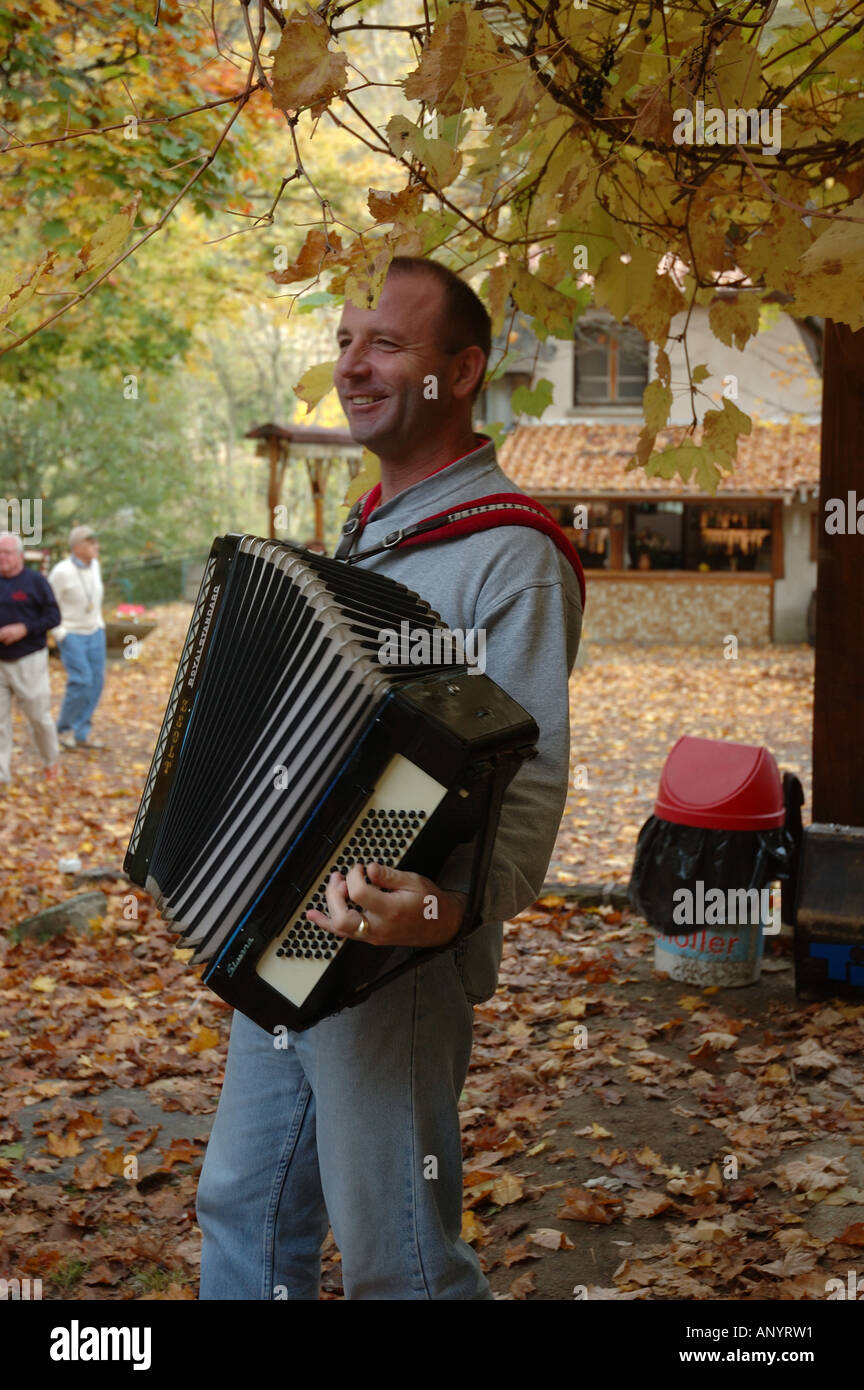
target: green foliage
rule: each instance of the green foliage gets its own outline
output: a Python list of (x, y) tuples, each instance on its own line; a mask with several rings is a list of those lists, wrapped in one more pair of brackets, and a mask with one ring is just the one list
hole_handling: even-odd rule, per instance
[(60, 375), (48, 399), (29, 399), (0, 384), (0, 409), (5, 423), (0, 439), (0, 476), (4, 495), (42, 499), (43, 542), (62, 553), (69, 527), (82, 522), (98, 530), (104, 556), (109, 560), (114, 554), (188, 550), (210, 541), (217, 527), (220, 497), (211, 478), (199, 476), (186, 434), (184, 394), (175, 382), (142, 374), (137, 381), (138, 399), (124, 397), (133, 387), (121, 377), (78, 370)]
[[(75, 369), (115, 374), (132, 359), (146, 374), (168, 369), (192, 348), (195, 315), (227, 343), (250, 298), (286, 285), (276, 312), (316, 316), (339, 302), (374, 305), (393, 254), (434, 255), (467, 276), (487, 300), (497, 334), (515, 307), (526, 315), (537, 338), (569, 340), (589, 295), (665, 349), (674, 316), (704, 304), (717, 339), (741, 349), (759, 329), (770, 300), (798, 316), (823, 316), (864, 328), (864, 133), (859, 92), (864, 26), (844, 0), (797, 0), (720, 16), (694, 0), (586, 5), (477, 0), (408, 7), (395, 27), (375, 4), (268, 5), (263, 36), (251, 18), (256, 7), (218, 0), (210, 12), (164, 0), (158, 27), (123, 0), (88, 7), (66, 0), (18, 1), (0, 21), (0, 105), (8, 139), (3, 165), (6, 208), (0, 219), (12, 247), (0, 271), (0, 316), (8, 322), (0, 357), (20, 359), (4, 376), (30, 392), (61, 347)], [(677, 447), (655, 457), (652, 468), (711, 484), (730, 466), (744, 425), (724, 407), (695, 440), (696, 413)], [(669, 382), (658, 370), (635, 462), (649, 464), (658, 420), (668, 415)], [(183, 248), (181, 274), (165, 255), (161, 275), (131, 278), (112, 268), (131, 255), (152, 268), (154, 244)], [(237, 392), (223, 385), (229, 441), (239, 439)], [(766, 129), (728, 132), (735, 111), (762, 113)], [(204, 246), (203, 220), (216, 216), (228, 250)], [(103, 307), (98, 331), (81, 328), (90, 291)], [(292, 388), (313, 364), (307, 359), (283, 386), (277, 404), (293, 403)], [(546, 390), (540, 383), (522, 402), (539, 414)], [(697, 102), (721, 124), (698, 126)], [(45, 389), (57, 396), (56, 371)]]
[(511, 397), (511, 404), (514, 414), (525, 414), (539, 418), (553, 401), (554, 392), (552, 382), (542, 377), (531, 390), (523, 384), (514, 390)]

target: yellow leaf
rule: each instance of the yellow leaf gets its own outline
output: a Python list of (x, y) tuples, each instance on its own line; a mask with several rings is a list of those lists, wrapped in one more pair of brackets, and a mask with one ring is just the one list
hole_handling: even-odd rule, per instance
[(508, 1036), (516, 1039), (523, 1038), (531, 1037), (531, 1029), (522, 1020), (518, 1020), (508, 1025), (505, 1030)]
[(642, 1165), (653, 1169), (662, 1164), (662, 1157), (646, 1145), (639, 1151), (633, 1154), (635, 1161)]
[(668, 385), (664, 385), (658, 380), (652, 380), (646, 387), (643, 393), (643, 407), (646, 428), (655, 434), (666, 425), (673, 401), (672, 391)]
[[(667, 340), (671, 318), (681, 311), (685, 303), (685, 298), (669, 274), (654, 275), (650, 296), (640, 304), (634, 304), (628, 313), (628, 319), (651, 341), (660, 346)], [(657, 374), (662, 381), (664, 374), (660, 368), (658, 352)], [(669, 385), (668, 378), (663, 384)]]
[(393, 153), (398, 157), (411, 154), (425, 166), (431, 183), (438, 189), (443, 189), (455, 180), (462, 167), (462, 154), (444, 139), (432, 139), (425, 136), (420, 128), (401, 115), (393, 115), (386, 125), (387, 140)]
[(52, 977), (45, 975), (37, 975), (33, 980), (31, 986), (32, 989), (39, 992), (51, 993), (56, 989), (57, 981)]
[(564, 1233), (553, 1228), (539, 1228), (528, 1235), (527, 1239), (543, 1248), (551, 1250), (571, 1249), (575, 1246)]
[(743, 349), (748, 339), (759, 331), (759, 312), (762, 296), (752, 293), (743, 293), (735, 296), (715, 299), (709, 310), (709, 325), (716, 337), (726, 345)]
[(511, 293), (518, 308), (534, 317), (534, 330), (543, 342), (549, 334), (568, 338), (572, 333), (574, 320), (579, 311), (578, 306), (569, 298), (527, 271), (523, 266), (515, 265), (514, 270), (514, 281)]
[(422, 211), (423, 191), (419, 185), (410, 185), (397, 192), (379, 190), (370, 188), (367, 197), (367, 205), (372, 216), (379, 222), (403, 222), (415, 218)]
[(725, 40), (714, 62), (714, 70), (720, 97), (719, 105), (726, 108), (752, 108), (761, 106), (761, 58), (756, 46), (748, 43), (739, 37), (732, 37)]
[(46, 252), (43, 257), (32, 270), (21, 275), (13, 271), (0, 271), (0, 323), (4, 322), (20, 309), (25, 304), (33, 298), (43, 277), (51, 272), (56, 259), (54, 253)]
[[(796, 315), (816, 315), (847, 324), (853, 332), (864, 327), (864, 227), (860, 222), (843, 221), (838, 218), (828, 224), (801, 258), (790, 286), (795, 294), (794, 304), (786, 307)], [(844, 215), (864, 219), (864, 193), (844, 210)]]
[(100, 1157), (102, 1165), (107, 1172), (115, 1176), (125, 1176), (125, 1172), (127, 1155), (122, 1144), (114, 1149), (103, 1151)]
[(471, 1245), (476, 1242), (483, 1244), (486, 1238), (483, 1224), (472, 1211), (468, 1210), (463, 1215), (461, 1234), (462, 1239)]
[(700, 1034), (700, 1042), (707, 1042), (710, 1046), (716, 1050), (727, 1050), (736, 1046), (737, 1042), (737, 1036), (733, 1034), (720, 1031), (714, 1032), (711, 1031)]
[(423, 50), (419, 65), (405, 80), (404, 95), (410, 101), (421, 101), (437, 109), (456, 80), (461, 77), (466, 55), (468, 40), (467, 20), (464, 7), (457, 5), (452, 7), (436, 25), (429, 41)]
[(313, 365), (305, 371), (300, 381), (293, 386), (296, 395), (307, 404), (307, 414), (314, 408), (333, 387), (333, 369), (335, 365), (336, 359)]
[(606, 256), (600, 266), (595, 282), (594, 300), (597, 305), (607, 307), (617, 320), (621, 323), (632, 311), (646, 305), (659, 288), (655, 283), (660, 278), (657, 274), (658, 257), (656, 253), (636, 247), (629, 252), (629, 261), (622, 261), (620, 252), (616, 249)]
[(58, 1136), (50, 1131), (46, 1136), (46, 1150), (51, 1154), (57, 1157), (63, 1158), (76, 1156), (83, 1151), (82, 1145), (74, 1135)]
[(790, 1078), (790, 1074), (787, 1068), (777, 1063), (771, 1063), (765, 1070), (761, 1072), (761, 1076), (764, 1081), (774, 1083), (786, 1083)]
[(561, 1002), (560, 1009), (561, 1013), (571, 1018), (580, 1018), (584, 1016), (587, 1008), (587, 1002), (584, 998), (574, 997)]
[(385, 233), (380, 239), (377, 250), (372, 256), (369, 245), (357, 240), (350, 248), (346, 258), (348, 269), (343, 273), (338, 273), (331, 278), (329, 289), (331, 294), (344, 294), (346, 302), (364, 309), (374, 309), (378, 301), (392, 257), (403, 241), (402, 233), (395, 230), (393, 234)]
[(117, 1008), (124, 1007), (131, 1011), (137, 1007), (135, 999), (130, 995), (126, 994), (121, 996), (113, 996), (109, 998), (101, 997), (98, 1000), (102, 1007), (109, 1008)]
[(488, 308), (492, 322), (493, 335), (499, 334), (503, 328), (508, 301), (514, 278), (515, 270), (512, 261), (507, 261), (490, 269), (488, 287)]
[(110, 217), (78, 251), (79, 268), (75, 271), (73, 278), (78, 279), (83, 275), (115, 259), (123, 249), (136, 218), (142, 194), (139, 190), (128, 204), (124, 205), (117, 214)]
[(205, 1026), (201, 1028), (193, 1039), (189, 1042), (188, 1047), (189, 1051), (194, 1052), (202, 1052), (211, 1048), (217, 1045), (219, 1041), (219, 1035), (216, 1030)]
[(694, 197), (690, 207), (687, 224), (693, 257), (692, 270), (703, 280), (709, 280), (712, 272), (724, 268), (725, 243), (730, 217), (720, 200), (713, 199), (707, 191), (703, 190)]
[(640, 142), (651, 141), (660, 146), (671, 144), (673, 131), (673, 109), (668, 97), (668, 88), (665, 82), (658, 86), (646, 86), (636, 93), (633, 102), (638, 114), (632, 128), (633, 137)]
[(494, 1183), (491, 1190), (492, 1200), (501, 1207), (522, 1199), (524, 1183), (522, 1178), (512, 1173), (504, 1173)]
[(297, 111), (311, 105), (329, 101), (337, 93), (344, 91), (347, 73), (347, 58), (342, 54), (331, 52), (328, 46), (330, 35), (326, 21), (315, 12), (294, 10), (286, 18), (272, 68), (272, 106), (285, 111)]
[(344, 505), (350, 508), (358, 498), (368, 491), (380, 481), (380, 459), (368, 449), (364, 447), (361, 459), (361, 466), (359, 471), (351, 480), (344, 498)]
[(710, 454), (711, 458), (722, 466), (729, 467), (737, 454), (738, 436), (751, 434), (753, 421), (729, 399), (724, 397), (722, 410), (708, 410), (703, 418), (702, 439), (701, 443), (702, 449)]
[(281, 269), (268, 272), (268, 277), (278, 284), (289, 284), (318, 277), (323, 269), (331, 267), (338, 262), (342, 248), (341, 237), (331, 228), (313, 227), (308, 232), (302, 247), (295, 261)]
[[(491, 28), (482, 13), (473, 6), (456, 6), (465, 11), (469, 37), (464, 73), (468, 97), (465, 104), (485, 108), (491, 126), (507, 127), (508, 140), (513, 141), (521, 134), (544, 95), (544, 91), (525, 58), (516, 61), (516, 55)], [(455, 94), (462, 101), (461, 84), (452, 89), (451, 100)], [(454, 101), (449, 109), (459, 110)]]
[(864, 139), (864, 104), (857, 93), (843, 103), (841, 119), (832, 127), (832, 136), (836, 139), (843, 139), (851, 142)]

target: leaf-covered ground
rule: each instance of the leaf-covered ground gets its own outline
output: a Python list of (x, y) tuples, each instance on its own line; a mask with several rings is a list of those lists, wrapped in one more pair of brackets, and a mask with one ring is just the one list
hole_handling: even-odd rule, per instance
[(665, 758), (677, 739), (685, 735), (763, 745), (770, 749), (781, 768), (799, 775), (805, 792), (804, 818), (809, 822), (813, 671), (813, 651), (805, 646), (742, 650), (737, 659), (724, 659), (723, 649), (666, 646), (640, 648), (631, 644), (589, 645), (584, 655), (587, 665), (577, 668), (571, 683), (571, 789), (549, 877), (564, 882), (628, 881), (637, 832), (651, 812)]
[[(760, 984), (742, 990), (697, 990), (654, 975), (651, 934), (640, 920), (605, 909), (581, 913), (552, 893), (508, 927), (501, 991), (477, 1011), (476, 1044), (463, 1103), (466, 1229), (500, 1298), (574, 1298), (812, 1299), (826, 1297), (826, 1279), (845, 1278), (864, 1242), (864, 1077), (861, 1070), (864, 1006), (795, 1001), (786, 939), (775, 940)], [(60, 786), (41, 783), (21, 722), (16, 725), (15, 783), (2, 796), (0, 922), (7, 929), (30, 913), (95, 885), (107, 894), (107, 911), (82, 932), (38, 942), (4, 932), (0, 1020), (0, 1269), (43, 1279), (45, 1297), (92, 1299), (191, 1298), (196, 1293), (199, 1239), (193, 1218), (196, 1177), (219, 1091), (230, 1013), (191, 972), (147, 897), (108, 877), (84, 886), (58, 871), (59, 858), (77, 852), (87, 868), (119, 868), (189, 613), (180, 604), (159, 612), (160, 628), (143, 644), (139, 661), (112, 664), (97, 726), (107, 751), (66, 755)], [(811, 654), (803, 649), (765, 651), (730, 662), (691, 649), (592, 649), (573, 681), (573, 766), (586, 768), (571, 796), (552, 872), (583, 882), (626, 881), (637, 829), (649, 811), (667, 748), (684, 732), (766, 743), (808, 785)], [(323, 1297), (340, 1296), (338, 1252), (327, 1244)], [(55, 667), (52, 678), (57, 699), (63, 679)]]

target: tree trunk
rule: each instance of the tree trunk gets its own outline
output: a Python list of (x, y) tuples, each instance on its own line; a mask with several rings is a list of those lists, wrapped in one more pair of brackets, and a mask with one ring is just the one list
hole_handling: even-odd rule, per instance
[[(825, 321), (818, 548), (813, 746), (813, 821), (864, 827), (864, 696), (862, 638), (864, 607), (864, 492), (860, 462), (861, 443), (864, 438), (864, 329), (852, 334), (847, 326)], [(846, 520), (846, 534), (827, 534), (825, 526), (828, 499), (842, 499)], [(862, 511), (856, 510), (860, 493)]]

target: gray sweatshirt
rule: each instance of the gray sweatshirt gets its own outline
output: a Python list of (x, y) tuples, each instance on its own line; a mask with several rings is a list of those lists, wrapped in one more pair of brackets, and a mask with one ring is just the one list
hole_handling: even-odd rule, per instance
[[(433, 606), (451, 629), (486, 631), (486, 673), (531, 714), (540, 728), (538, 756), (521, 767), (506, 793), (483, 908), (483, 925), (461, 942), (456, 955), (467, 997), (474, 1003), (489, 998), (495, 992), (503, 939), (503, 923), (532, 903), (542, 887), (566, 799), (570, 772), (568, 678), (575, 662), (581, 630), (582, 610), (577, 577), (550, 538), (526, 526), (507, 526), (450, 540), (391, 550), (358, 562), (408, 586)], [(352, 552), (357, 554), (381, 542), (388, 532), (487, 493), (521, 492), (499, 468), (491, 440), (463, 458), (404, 490), (372, 513)], [(472, 846), (464, 845), (456, 850), (437, 877), (439, 887), (466, 892), (469, 886)]]

